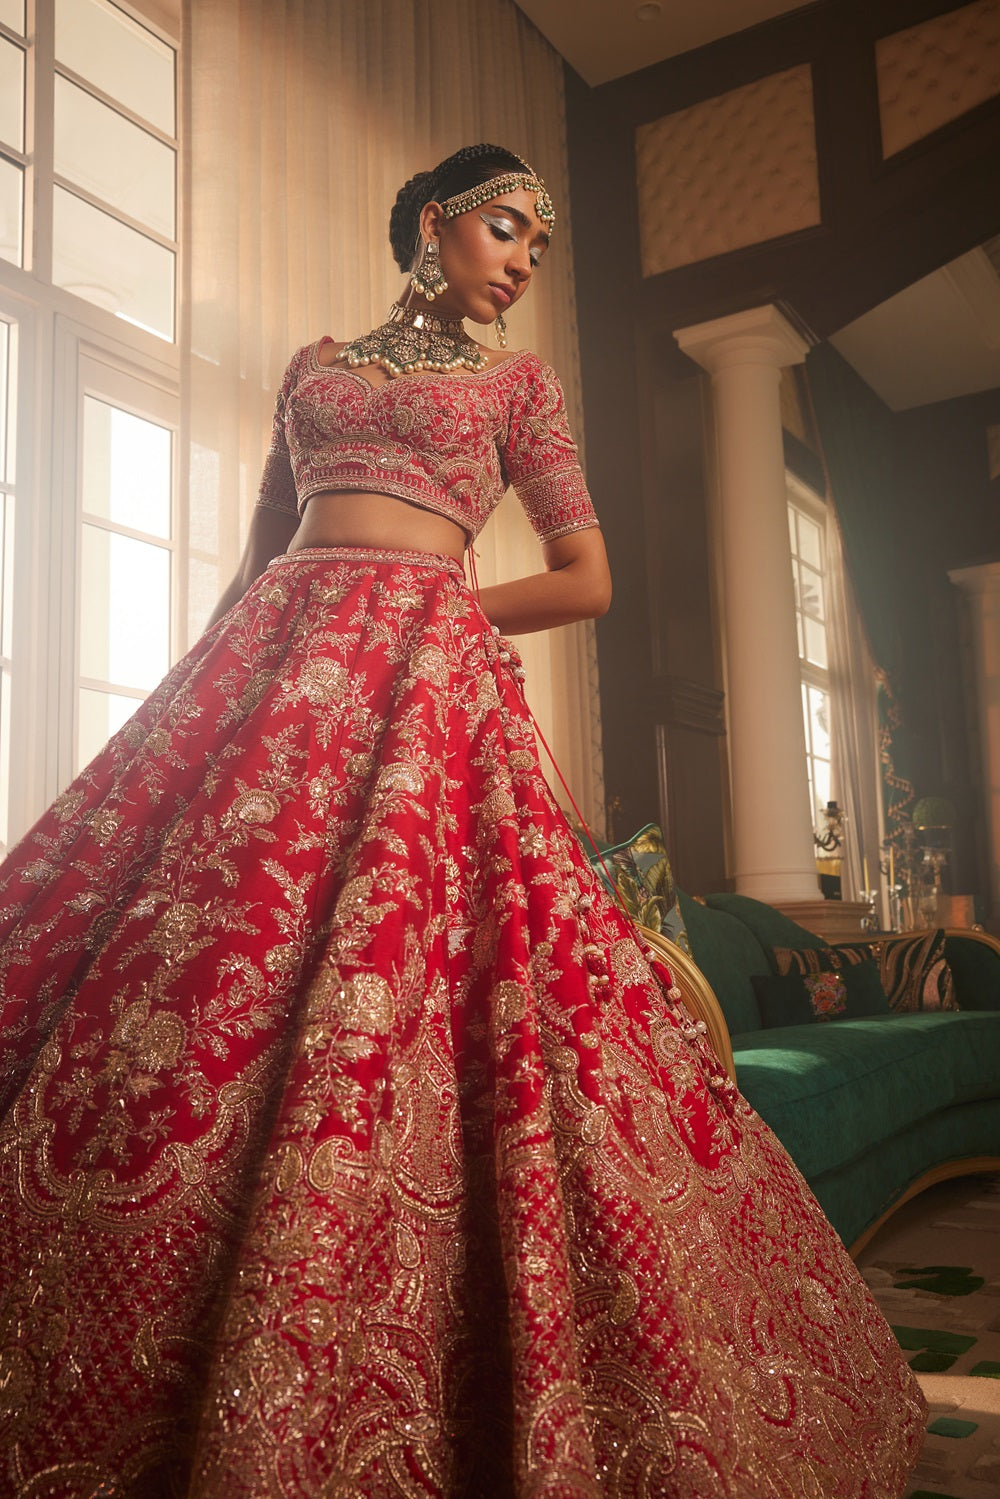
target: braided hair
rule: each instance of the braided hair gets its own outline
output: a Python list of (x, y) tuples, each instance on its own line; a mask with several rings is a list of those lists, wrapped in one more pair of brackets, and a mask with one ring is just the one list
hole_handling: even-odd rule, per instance
[(525, 170), (526, 164), (523, 159), (503, 147), (483, 143), (462, 148), (445, 159), (434, 169), (419, 173), (407, 181), (397, 194), (389, 219), (389, 239), (395, 261), (402, 271), (408, 272), (413, 264), (419, 236), (419, 220), (422, 209), (430, 201), (441, 202), (504, 173)]

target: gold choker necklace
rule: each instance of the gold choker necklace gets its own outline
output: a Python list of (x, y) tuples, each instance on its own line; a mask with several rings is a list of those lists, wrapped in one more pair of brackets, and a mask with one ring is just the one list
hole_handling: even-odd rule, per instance
[(461, 320), (440, 318), (420, 310), (402, 307), (397, 303), (391, 307), (388, 321), (345, 345), (335, 357), (351, 367), (378, 365), (391, 377), (424, 370), (448, 372), (462, 368), (477, 371), (487, 366), (488, 358), (467, 332)]

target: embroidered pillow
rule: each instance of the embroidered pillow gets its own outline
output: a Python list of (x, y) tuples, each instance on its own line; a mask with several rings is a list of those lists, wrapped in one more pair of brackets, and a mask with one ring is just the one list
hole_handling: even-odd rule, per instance
[(690, 954), (691, 946), (678, 902), (669, 860), (659, 826), (650, 822), (627, 841), (602, 851), (600, 858), (591, 851), (589, 856), (592, 867), (610, 889), (612, 880), (626, 908), (634, 920), (669, 939)]
[(945, 932), (939, 929), (868, 942), (814, 950), (779, 948), (773, 950), (779, 974), (797, 972), (801, 974), (846, 969), (872, 960), (877, 964), (881, 985), (893, 1011), (899, 1013), (935, 1010), (958, 1010), (953, 977), (945, 957)]
[(754, 975), (751, 980), (765, 1027), (772, 1027), (888, 1015), (890, 1011), (874, 961), (867, 959), (861, 962), (845, 965), (842, 969), (801, 972), (797, 969), (778, 975)]

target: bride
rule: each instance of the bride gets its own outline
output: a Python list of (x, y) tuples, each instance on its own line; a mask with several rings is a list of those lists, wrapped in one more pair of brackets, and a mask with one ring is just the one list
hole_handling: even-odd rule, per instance
[[(14, 851), (0, 873), (0, 1169), (0, 1484), (16, 1499), (335, 1499), (432, 1496), (537, 1499), (890, 1499), (901, 1494), (922, 1438), (923, 1401), (890, 1333), (791, 1160), (720, 1070), (670, 980), (597, 881), (543, 781), (510, 634), (602, 614), (611, 597), (606, 558), (554, 373), (529, 352), (489, 352), (463, 325), (496, 322), (542, 269), (556, 214), (538, 174), (510, 152), (480, 145), (462, 150), (402, 188), (390, 221), (394, 255), (410, 281), (386, 324), (345, 344), (324, 338), (295, 353), (279, 393), (272, 449), (242, 566), (207, 633)], [(511, 482), (541, 540), (542, 570), (476, 594), (464, 583), (461, 558)]]

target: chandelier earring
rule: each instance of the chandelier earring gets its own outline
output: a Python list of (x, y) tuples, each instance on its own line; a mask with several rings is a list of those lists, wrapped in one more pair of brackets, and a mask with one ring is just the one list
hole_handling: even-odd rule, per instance
[(411, 275), (410, 283), (415, 292), (430, 302), (449, 288), (444, 276), (439, 257), (439, 246), (437, 240), (428, 240), (424, 246), (421, 258)]
[(498, 346), (501, 349), (506, 349), (507, 345), (507, 340), (506, 336), (507, 332), (505, 320), (502, 313), (497, 315), (495, 322), (495, 328)]

